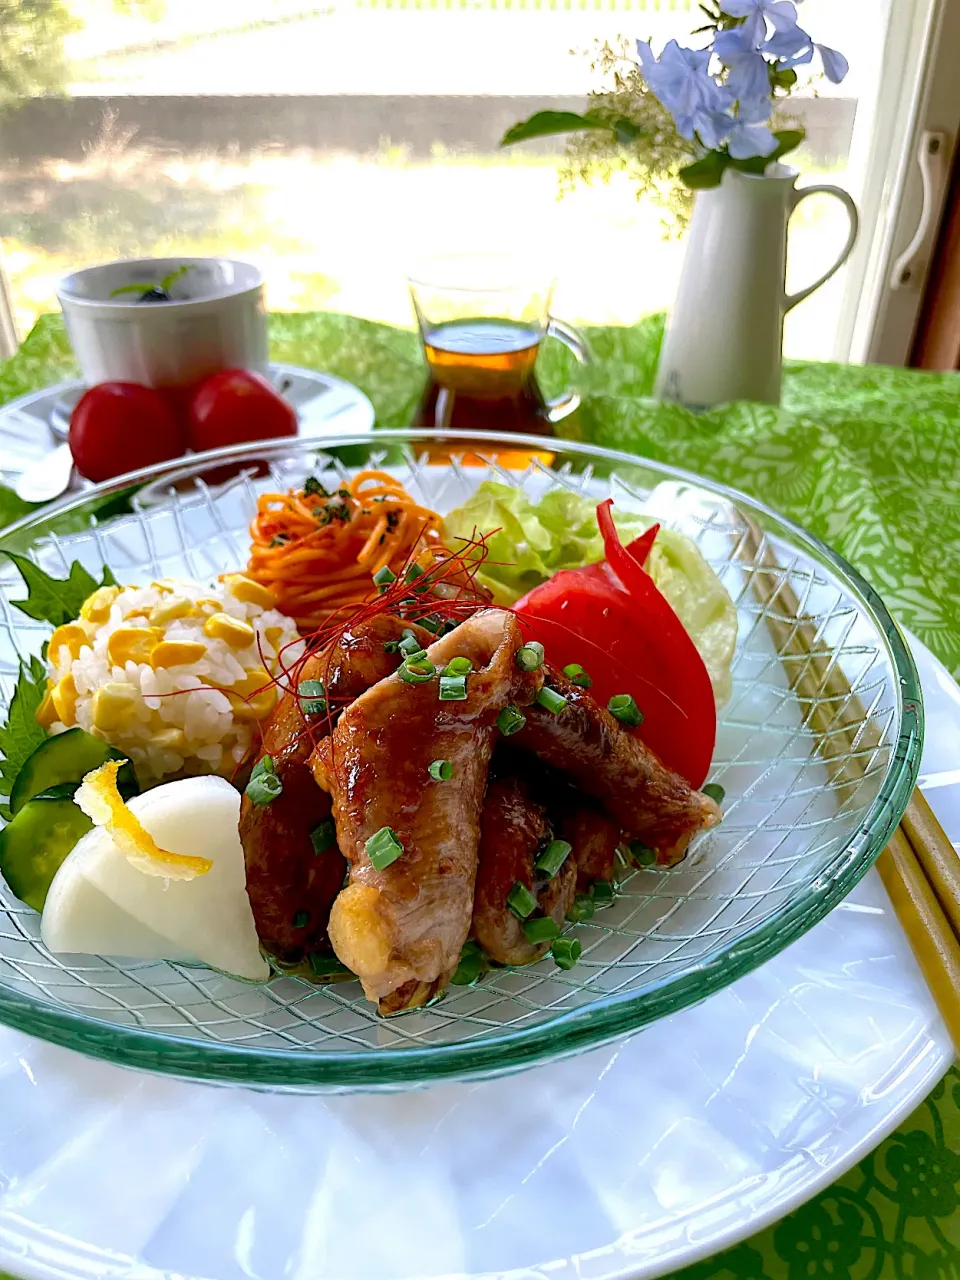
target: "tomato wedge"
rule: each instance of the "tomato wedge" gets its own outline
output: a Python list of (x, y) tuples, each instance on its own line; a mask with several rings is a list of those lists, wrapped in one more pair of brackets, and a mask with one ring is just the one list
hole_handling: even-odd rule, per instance
[(607, 557), (606, 562), (559, 572), (518, 601), (515, 611), (528, 635), (544, 644), (550, 664), (559, 668), (577, 662), (592, 676), (592, 694), (604, 707), (614, 694), (631, 693), (645, 718), (636, 733), (663, 761), (697, 788), (705, 781), (711, 761), (716, 738), (716, 709), (711, 682), (703, 660), (673, 609), (643, 567), (659, 527), (655, 526), (625, 548), (613, 525), (610, 498), (596, 509)]

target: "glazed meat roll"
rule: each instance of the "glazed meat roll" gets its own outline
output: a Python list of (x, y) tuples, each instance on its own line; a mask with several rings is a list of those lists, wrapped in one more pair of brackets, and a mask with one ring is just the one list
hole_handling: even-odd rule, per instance
[[(330, 908), (345, 879), (346, 865), (332, 831), (330, 795), (317, 786), (308, 763), (316, 741), (326, 735), (337, 709), (395, 670), (403, 657), (384, 645), (397, 641), (408, 624), (387, 615), (348, 630), (333, 647), (308, 656), (297, 676), (297, 686), (307, 681), (322, 681), (330, 713), (307, 714), (311, 703), (291, 687), (285, 692), (264, 728), (261, 755), (270, 755), (283, 789), (269, 804), (255, 804), (244, 794), (239, 827), (245, 858), (248, 891), (257, 931), (266, 952), (285, 963), (296, 964), (312, 951), (330, 951), (327, 930)], [(410, 628), (421, 643), (431, 640), (429, 633), (416, 626)]]
[(472, 935), (492, 959), (505, 965), (525, 965), (540, 959), (549, 948), (551, 941), (529, 942), (521, 919), (508, 907), (508, 898), (517, 883), (533, 893), (538, 909), (527, 918), (550, 917), (561, 930), (576, 893), (577, 869), (570, 855), (551, 877), (535, 869), (538, 856), (552, 838), (555, 831), (545, 805), (535, 798), (530, 781), (510, 774), (491, 780), (482, 811), (479, 856), (473, 914)]
[(713, 800), (690, 786), (681, 776), (666, 768), (655, 753), (587, 693), (558, 672), (548, 668), (545, 682), (568, 701), (557, 715), (537, 704), (527, 709), (525, 725), (511, 741), (562, 773), (586, 794), (596, 798), (629, 839), (639, 839), (655, 851), (659, 864), (672, 865), (681, 859), (694, 835), (719, 823), (722, 812)]
[[(384, 1014), (422, 1005), (445, 988), (457, 966), (472, 919), (483, 798), (499, 715), (509, 707), (529, 705), (540, 688), (542, 673), (521, 671), (515, 657), (524, 640), (513, 616), (492, 608), (479, 612), (428, 648), (427, 659), (438, 674), (415, 684), (393, 674), (366, 692), (344, 711), (332, 735), (316, 748), (311, 762), (317, 782), (331, 793), (339, 845), (350, 864), (349, 883), (336, 900), (330, 915), (329, 934), (338, 958), (360, 978), (366, 994)], [(441, 699), (438, 675), (455, 658), (470, 660), (462, 699)], [(430, 776), (431, 763), (447, 761), (453, 770), (447, 780)]]

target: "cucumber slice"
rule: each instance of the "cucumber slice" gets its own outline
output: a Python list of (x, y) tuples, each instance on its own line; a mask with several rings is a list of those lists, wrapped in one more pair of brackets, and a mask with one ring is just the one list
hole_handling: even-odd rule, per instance
[(58, 869), (80, 839), (93, 825), (90, 820), (71, 799), (59, 794), (37, 796), (26, 803), (7, 826), (0, 833), (0, 871), (13, 893), (22, 901), (37, 911), (42, 912), (49, 887)]
[[(10, 798), (10, 810), (14, 816), (33, 798), (57, 786), (73, 783), (74, 791), (86, 774), (100, 767), (109, 760), (124, 760), (128, 758), (102, 740), (77, 727), (46, 739), (26, 760), (17, 775)], [(122, 797), (127, 800), (140, 792), (132, 764), (128, 762), (118, 775), (118, 788)]]

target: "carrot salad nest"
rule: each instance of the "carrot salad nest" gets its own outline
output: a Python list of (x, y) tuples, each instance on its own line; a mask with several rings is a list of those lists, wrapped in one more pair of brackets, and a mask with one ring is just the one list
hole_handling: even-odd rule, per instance
[(398, 481), (385, 472), (367, 468), (331, 492), (311, 477), (300, 491), (264, 494), (258, 499), (257, 512), (250, 526), (251, 552), (246, 574), (275, 594), (278, 609), (295, 620), (301, 632), (315, 631), (343, 607), (362, 603), (375, 593), (374, 575), (385, 567), (395, 571), (440, 548), (440, 515), (416, 502)]

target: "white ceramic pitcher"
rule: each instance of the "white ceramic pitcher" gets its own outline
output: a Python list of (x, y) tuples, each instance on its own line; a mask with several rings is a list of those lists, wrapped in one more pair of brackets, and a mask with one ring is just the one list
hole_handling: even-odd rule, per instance
[[(797, 172), (777, 163), (763, 176), (748, 176), (728, 168), (719, 187), (698, 191), (688, 236), (681, 280), (663, 344), (655, 391), (657, 396), (698, 410), (733, 400), (780, 403), (783, 320), (786, 313), (830, 278), (849, 257), (857, 237), (859, 222), (856, 206), (847, 192), (833, 185), (815, 184), (796, 190)], [(789, 218), (802, 200), (815, 193), (827, 193), (839, 199), (847, 210), (851, 226), (845, 246), (836, 261), (811, 285), (789, 296), (785, 291), (787, 229)]]

